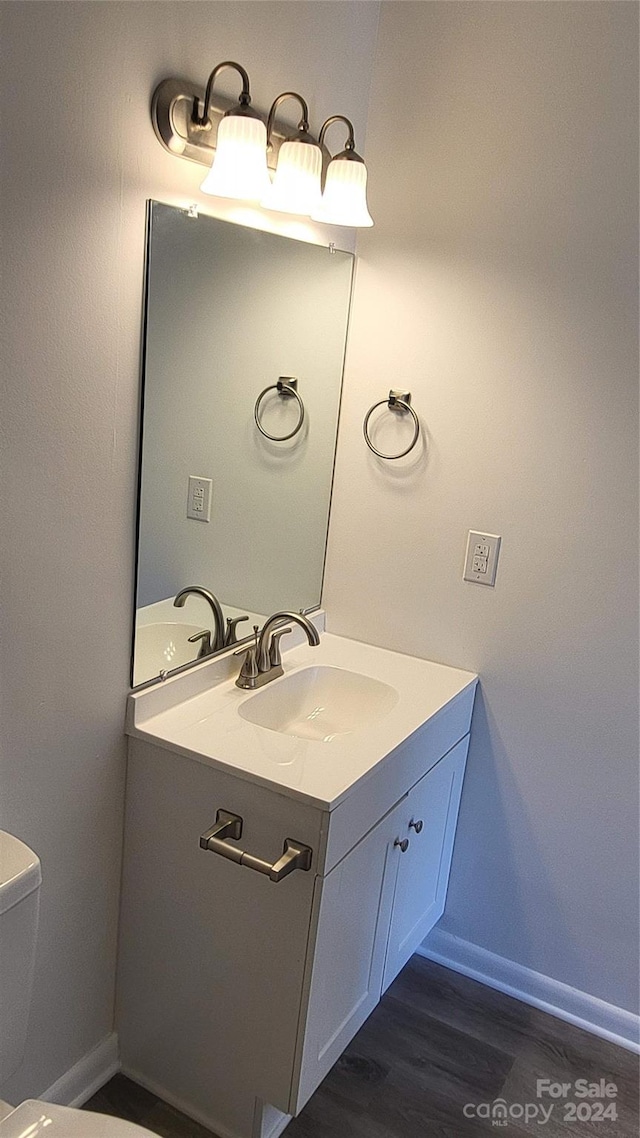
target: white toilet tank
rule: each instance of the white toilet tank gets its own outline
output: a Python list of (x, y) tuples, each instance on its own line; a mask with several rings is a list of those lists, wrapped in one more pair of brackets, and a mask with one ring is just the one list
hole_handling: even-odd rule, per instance
[(12, 835), (0, 830), (0, 1017), (2, 1024), (0, 1035), (0, 1087), (19, 1066), (24, 1052), (33, 977), (38, 919), (41, 872), (39, 859), (29, 847)]

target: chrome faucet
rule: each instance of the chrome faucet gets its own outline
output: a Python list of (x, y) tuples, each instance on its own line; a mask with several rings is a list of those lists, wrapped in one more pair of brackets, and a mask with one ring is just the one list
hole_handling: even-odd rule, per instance
[[(198, 658), (219, 650), (225, 647), (225, 624), (222, 609), (220, 603), (213, 593), (201, 586), (192, 586), (181, 590), (175, 598), (173, 603), (174, 607), (183, 607), (189, 595), (198, 595), (208, 602), (212, 610), (214, 626), (213, 632), (209, 639), (203, 638)], [(203, 637), (201, 632), (190, 640), (194, 641)]]
[(311, 621), (302, 613), (279, 611), (268, 618), (260, 632), (257, 625), (254, 626), (254, 644), (245, 651), (245, 657), (235, 686), (245, 689), (254, 689), (260, 687), (283, 674), (280, 646), (280, 638), (293, 630), (285, 626), (290, 622), (297, 623), (305, 632), (310, 645), (318, 646), (320, 642), (319, 634)]

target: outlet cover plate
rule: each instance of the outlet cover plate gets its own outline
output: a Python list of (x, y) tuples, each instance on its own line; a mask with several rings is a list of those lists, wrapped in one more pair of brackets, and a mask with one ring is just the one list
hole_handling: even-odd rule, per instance
[(495, 585), (498, 558), (501, 541), (501, 536), (473, 531), (469, 531), (466, 552), (463, 578), (467, 581), (491, 586)]
[(187, 518), (193, 520), (204, 522), (210, 522), (212, 487), (212, 479), (189, 475), (188, 484)]

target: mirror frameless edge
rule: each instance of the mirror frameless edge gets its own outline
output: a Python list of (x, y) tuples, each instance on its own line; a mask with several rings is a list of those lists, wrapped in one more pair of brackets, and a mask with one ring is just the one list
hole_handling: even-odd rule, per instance
[[(151, 201), (148, 206), (138, 523), (136, 608), (131, 680), (135, 688), (195, 665), (203, 638), (191, 644), (188, 636), (216, 632), (212, 605), (201, 594), (188, 594), (182, 607), (173, 606), (176, 595), (191, 586), (202, 586), (220, 602), (224, 623), (246, 616), (236, 627), (237, 644), (249, 641), (243, 632), (279, 609), (309, 611), (320, 606), (354, 260), (352, 254)], [(277, 387), (280, 378), (298, 394)]]

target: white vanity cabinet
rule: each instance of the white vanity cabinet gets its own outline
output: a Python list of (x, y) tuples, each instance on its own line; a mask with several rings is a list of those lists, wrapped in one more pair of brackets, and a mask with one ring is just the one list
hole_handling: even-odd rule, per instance
[[(117, 1022), (124, 1072), (214, 1130), (222, 1138), (275, 1138), (306, 1102), (378, 1002), (385, 989), (443, 912), (467, 751), (474, 689), (472, 682), (382, 762), (332, 809), (255, 781), (144, 737), (130, 740)], [(306, 845), (313, 851), (309, 870), (296, 870), (279, 882), (199, 847), (200, 835), (214, 824), (219, 808), (243, 817), (241, 841), (226, 841), (272, 863), (281, 856), (286, 838)], [(314, 761), (322, 762), (327, 751), (318, 743)]]

